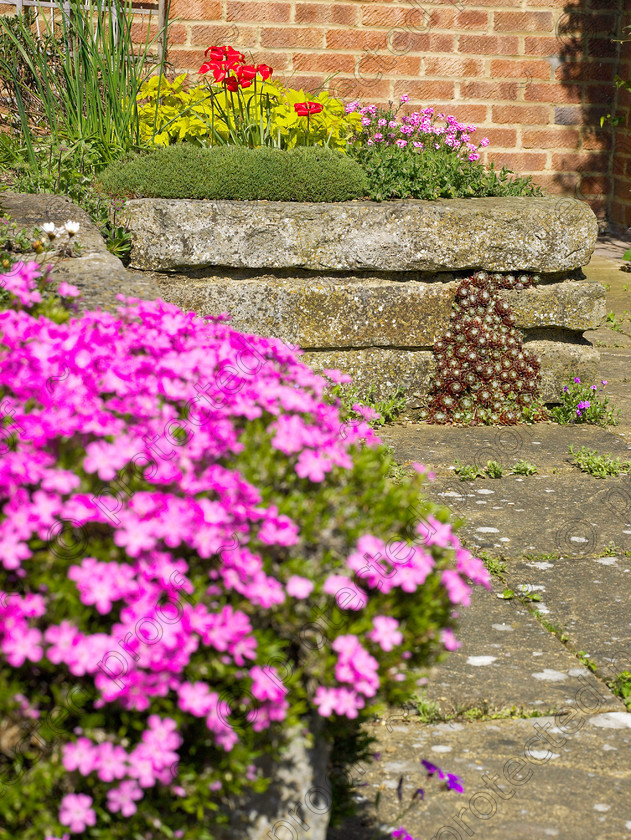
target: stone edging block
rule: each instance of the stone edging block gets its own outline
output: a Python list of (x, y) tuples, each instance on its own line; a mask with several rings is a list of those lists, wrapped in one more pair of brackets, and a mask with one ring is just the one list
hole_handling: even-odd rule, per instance
[(541, 273), (568, 272), (588, 263), (596, 243), (598, 227), (595, 214), (584, 202), (556, 197), (505, 197), (495, 198), (391, 201), (381, 203), (364, 200), (335, 203), (252, 202), (155, 199), (147, 198), (128, 201), (123, 214), (133, 233), (132, 268), (166, 271), (216, 266), (260, 268), (301, 268), (322, 271), (455, 271), (475, 268), (501, 272), (531, 271)]

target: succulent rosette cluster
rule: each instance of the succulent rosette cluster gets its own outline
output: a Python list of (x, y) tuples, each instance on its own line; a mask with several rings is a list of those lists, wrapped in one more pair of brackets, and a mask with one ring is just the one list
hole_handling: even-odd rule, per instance
[[(376, 701), (398, 702), (414, 689), (420, 672), (442, 649), (455, 647), (453, 611), (470, 602), (472, 584), (490, 585), (484, 565), (462, 546), (449, 523), (449, 513), (422, 497), (423, 467), (400, 484), (388, 482), (389, 460), (370, 426), (361, 419), (348, 424), (325, 390), (341, 374), (316, 375), (279, 339), (240, 335), (221, 316), (202, 318), (163, 301), (126, 301), (115, 314), (95, 310), (61, 324), (33, 315), (27, 306), (0, 313), (0, 379), (4, 426), (11, 428), (0, 463), (0, 644), (2, 717), (7, 723), (0, 817), (8, 836), (31, 840), (47, 837), (211, 837), (231, 798), (267, 786), (258, 760), (268, 752), (276, 756), (290, 727), (314, 719), (326, 727), (344, 719), (357, 726)], [(30, 307), (31, 271), (12, 274), (12, 290)]]
[(538, 281), (538, 276), (525, 274), (515, 275), (490, 274), (480, 271), (459, 283), (448, 329), (434, 344), (436, 372), (431, 385), (428, 408), (421, 413), (422, 419), (437, 423), (457, 422), (514, 425), (527, 417), (538, 420), (539, 412), (536, 398), (540, 373), (540, 359), (523, 347), (522, 334), (516, 327), (510, 304), (501, 294), (502, 290), (524, 291)]

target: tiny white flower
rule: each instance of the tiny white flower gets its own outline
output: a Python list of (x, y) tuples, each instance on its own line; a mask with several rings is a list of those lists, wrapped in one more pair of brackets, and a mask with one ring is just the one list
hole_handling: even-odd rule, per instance
[(69, 220), (64, 225), (65, 229), (69, 236), (75, 235), (79, 231), (80, 227), (80, 223)]
[(43, 224), (42, 228), (43, 232), (47, 234), (49, 239), (52, 240), (58, 235), (56, 230), (55, 223), (50, 222)]

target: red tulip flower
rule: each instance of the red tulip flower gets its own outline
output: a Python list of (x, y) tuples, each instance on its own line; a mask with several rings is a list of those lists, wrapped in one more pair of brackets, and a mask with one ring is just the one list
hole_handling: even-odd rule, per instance
[(210, 62), (219, 62), (223, 61), (224, 57), (224, 53), (223, 48), (216, 46), (211, 46), (206, 50), (204, 54), (207, 59), (208, 57)]
[(231, 61), (244, 62), (245, 58), (244, 54), (234, 49), (230, 46), (225, 46), (227, 47), (223, 47), (225, 56), (226, 56), (227, 60)]
[(217, 62), (205, 62), (201, 67), (199, 71), (200, 74), (204, 74), (208, 72), (211, 72), (216, 82), (222, 82), (228, 74), (228, 70), (221, 64)]
[(303, 103), (298, 103), (294, 105), (294, 109), (299, 116), (305, 116), (309, 117), (311, 115), (320, 113), (323, 109), (323, 105), (319, 103), (313, 102), (305, 102)]
[(242, 86), (248, 86), (243, 84), (245, 82), (251, 83), (255, 79), (256, 75), (256, 68), (252, 65), (243, 65), (236, 68), (236, 74), (238, 79)]
[(255, 68), (265, 82), (273, 73), (273, 69), (269, 66), (265, 64), (260, 64)]
[(229, 76), (225, 81), (225, 86), (228, 91), (232, 92), (236, 92), (239, 87), (239, 82), (236, 76)]

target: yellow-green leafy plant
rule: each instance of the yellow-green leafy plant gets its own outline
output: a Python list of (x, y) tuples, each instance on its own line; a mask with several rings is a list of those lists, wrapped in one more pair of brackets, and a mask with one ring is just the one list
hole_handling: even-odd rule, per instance
[[(208, 81), (185, 87), (186, 74), (179, 75), (172, 81), (157, 76), (145, 81), (138, 95), (140, 135), (146, 142), (166, 146), (185, 141), (201, 145), (238, 144), (253, 146), (267, 145), (287, 149), (304, 145), (324, 145), (345, 151), (348, 137), (361, 128), (361, 115), (354, 113), (347, 114), (343, 103), (325, 91), (310, 97), (323, 108), (308, 119), (296, 112), (296, 106), (306, 102), (309, 98), (305, 91), (289, 88), (269, 78), (272, 71), (264, 65), (239, 66), (239, 61), (208, 61), (201, 68)], [(229, 75), (232, 70), (246, 70), (250, 67), (254, 70), (265, 66), (265, 78), (251, 80)]]

